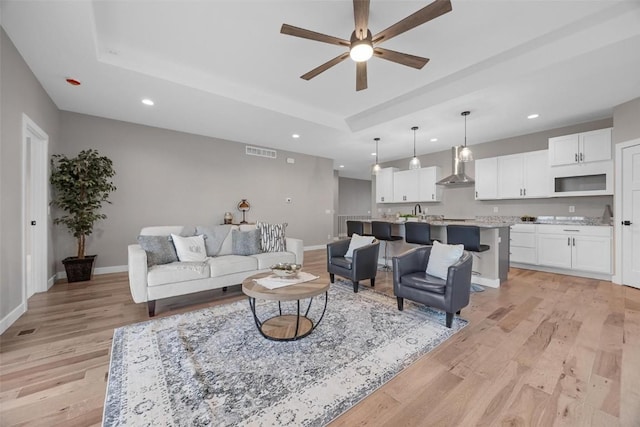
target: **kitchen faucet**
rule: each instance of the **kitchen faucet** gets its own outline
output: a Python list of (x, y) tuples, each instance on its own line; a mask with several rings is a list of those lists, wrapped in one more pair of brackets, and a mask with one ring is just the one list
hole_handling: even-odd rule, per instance
[(418, 203), (414, 206), (414, 210), (413, 215), (417, 215), (418, 213), (422, 214), (422, 212), (421, 205)]

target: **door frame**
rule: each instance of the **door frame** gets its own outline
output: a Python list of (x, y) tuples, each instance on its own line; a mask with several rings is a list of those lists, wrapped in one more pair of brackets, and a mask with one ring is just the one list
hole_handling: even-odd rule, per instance
[[(48, 181), (49, 169), (48, 154), (49, 136), (33, 120), (23, 113), (22, 122), (22, 263), (22, 291), (23, 303), (26, 311), (28, 296), (28, 281), (31, 277), (33, 292), (45, 292), (49, 289), (47, 276), (48, 254), (48, 219), (49, 213), (48, 200), (49, 186)], [(30, 225), (31, 220), (36, 220), (36, 228)], [(32, 247), (31, 254), (27, 253), (28, 247)], [(30, 255), (31, 262), (27, 262), (27, 255)], [(26, 218), (29, 213), (31, 218)], [(30, 237), (32, 242), (27, 242)]]
[(621, 256), (622, 252), (622, 229), (621, 225), (622, 217), (622, 193), (623, 185), (622, 181), (623, 177), (622, 168), (623, 153), (624, 149), (632, 147), (640, 144), (640, 138), (627, 141), (615, 145), (615, 169), (614, 198), (614, 234), (615, 238), (614, 259), (615, 273), (612, 277), (612, 282), (621, 286), (623, 277), (622, 268), (623, 257)]

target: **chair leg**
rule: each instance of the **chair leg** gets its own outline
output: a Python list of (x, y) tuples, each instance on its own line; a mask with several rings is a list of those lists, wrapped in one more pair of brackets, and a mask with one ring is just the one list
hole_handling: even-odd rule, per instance
[(403, 311), (403, 303), (404, 299), (401, 297), (397, 297), (397, 303), (398, 309), (399, 311)]
[(353, 285), (354, 293), (357, 293), (359, 288), (359, 281), (353, 281)]
[(462, 310), (460, 310), (455, 313), (458, 315), (460, 315), (461, 311)]
[(148, 309), (148, 313), (149, 317), (154, 317), (155, 315), (155, 311), (156, 301), (154, 300), (149, 300), (148, 302), (147, 300)]
[(454, 313), (447, 312), (446, 315), (446, 326), (447, 328), (451, 328), (454, 315)]
[(375, 285), (375, 277), (370, 279), (371, 287), (374, 287)]
[(224, 292), (226, 292), (228, 289), (228, 287), (223, 287), (222, 290)]
[(330, 283), (334, 283), (335, 279), (335, 274), (331, 273), (330, 274)]

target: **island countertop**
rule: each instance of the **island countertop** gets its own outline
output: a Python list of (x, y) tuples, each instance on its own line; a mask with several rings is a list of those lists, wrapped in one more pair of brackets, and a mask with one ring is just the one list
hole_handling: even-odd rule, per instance
[(465, 220), (424, 220), (409, 220), (409, 221), (402, 219), (399, 220), (394, 218), (379, 218), (381, 219), (362, 220), (362, 222), (369, 223), (373, 221), (380, 221), (389, 222), (393, 224), (402, 225), (407, 222), (416, 222), (427, 223), (433, 226), (462, 225), (477, 226), (481, 228), (500, 228), (513, 226), (514, 222), (488, 221), (480, 221), (471, 219)]

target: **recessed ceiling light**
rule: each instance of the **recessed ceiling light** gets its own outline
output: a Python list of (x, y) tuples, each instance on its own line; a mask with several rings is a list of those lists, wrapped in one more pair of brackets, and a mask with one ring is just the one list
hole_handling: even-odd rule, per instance
[(343, 165), (338, 166), (341, 168), (342, 168), (346, 167)]
[(432, 138), (431, 137), (430, 142), (437, 142), (438, 140), (438, 138)]
[(292, 138), (296, 139), (301, 137), (300, 136), (299, 134), (298, 134), (292, 134)]
[(539, 114), (531, 114), (526, 117), (529, 119), (534, 119), (539, 117)]
[(142, 103), (149, 106), (153, 106), (155, 102), (150, 99), (146, 98), (142, 100)]

